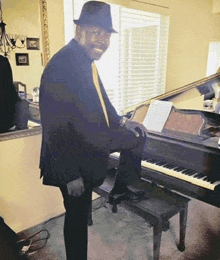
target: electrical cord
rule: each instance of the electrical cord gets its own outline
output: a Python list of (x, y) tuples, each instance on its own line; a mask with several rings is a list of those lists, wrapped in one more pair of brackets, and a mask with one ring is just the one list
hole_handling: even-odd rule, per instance
[[(36, 252), (44, 247), (45, 247), (46, 244), (48, 239), (49, 239), (50, 235), (49, 231), (46, 229), (42, 229), (26, 239), (19, 240), (17, 243), (18, 248), (21, 256), (26, 255), (30, 255)], [(35, 237), (41, 233), (44, 233), (42, 232), (46, 232), (46, 236), (42, 238), (37, 238), (39, 239), (34, 240)], [(43, 241), (45, 242), (41, 245), (39, 245), (39, 242)]]
[[(28, 256), (35, 253), (45, 247), (46, 244), (48, 239), (49, 239), (50, 235), (49, 231), (47, 229), (43, 229), (35, 233), (31, 236), (25, 239), (20, 239), (22, 240), (17, 241), (17, 246), (21, 257), (22, 256)], [(107, 208), (106, 203), (107, 205), (107, 199), (103, 201), (105, 202), (100, 203), (100, 205), (92, 210), (93, 211), (95, 211), (103, 207)], [(44, 233), (42, 232), (46, 232), (46, 236), (42, 238), (38, 238), (34, 240), (34, 238), (41, 233)], [(44, 241), (44, 243), (42, 244), (38, 244), (42, 241)]]

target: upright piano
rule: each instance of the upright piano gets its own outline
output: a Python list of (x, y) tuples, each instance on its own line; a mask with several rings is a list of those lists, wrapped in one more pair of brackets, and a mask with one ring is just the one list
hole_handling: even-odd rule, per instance
[[(205, 202), (215, 206), (220, 207), (220, 132), (220, 115), (212, 111), (212, 109), (204, 107), (204, 100), (214, 100), (214, 86), (220, 84), (220, 74), (217, 73), (208, 77), (153, 98), (153, 99), (173, 102), (173, 107), (165, 124), (161, 132), (148, 131), (142, 159), (142, 180), (148, 182), (162, 186), (166, 188)], [(148, 111), (152, 98), (136, 106), (126, 109), (124, 114), (131, 119), (142, 123)], [(119, 157), (119, 153), (114, 153), (110, 155), (109, 168), (117, 167)]]

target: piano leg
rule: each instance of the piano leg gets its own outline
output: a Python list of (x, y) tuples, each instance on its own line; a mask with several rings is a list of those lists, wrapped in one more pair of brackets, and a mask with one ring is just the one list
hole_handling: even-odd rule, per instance
[(185, 250), (185, 240), (186, 228), (187, 218), (188, 208), (188, 204), (189, 203), (185, 204), (185, 208), (181, 211), (180, 212), (180, 242), (179, 240), (178, 250), (181, 251), (181, 252)]

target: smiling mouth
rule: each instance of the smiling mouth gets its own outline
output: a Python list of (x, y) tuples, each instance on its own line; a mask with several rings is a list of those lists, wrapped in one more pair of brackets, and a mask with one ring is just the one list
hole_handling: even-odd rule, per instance
[(98, 48), (94, 48), (95, 51), (99, 53), (103, 53), (104, 51), (103, 50)]

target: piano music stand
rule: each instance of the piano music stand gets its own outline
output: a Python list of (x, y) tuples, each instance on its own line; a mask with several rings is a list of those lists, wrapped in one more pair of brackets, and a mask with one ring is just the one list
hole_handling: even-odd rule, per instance
[(198, 111), (183, 110), (177, 109), (173, 107), (171, 112), (164, 127), (164, 129), (183, 133), (187, 133), (193, 135), (200, 135), (204, 128), (206, 123), (203, 114)]
[[(185, 251), (185, 240), (187, 217), (188, 209), (188, 205), (189, 199), (178, 194), (148, 182), (145, 182), (140, 184), (143, 186), (146, 191), (147, 199), (142, 200), (138, 202), (122, 201), (120, 205), (137, 214), (142, 217), (153, 226), (153, 260), (159, 260), (160, 247), (161, 241), (162, 231), (166, 231), (163, 228), (170, 218), (179, 213), (180, 213), (180, 232), (179, 243), (177, 247), (179, 251)], [(95, 188), (95, 192), (104, 197), (108, 199), (108, 195), (112, 188), (114, 183), (114, 176), (108, 175), (104, 182), (102, 186)], [(92, 217), (90, 213), (88, 223), (92, 226)]]

